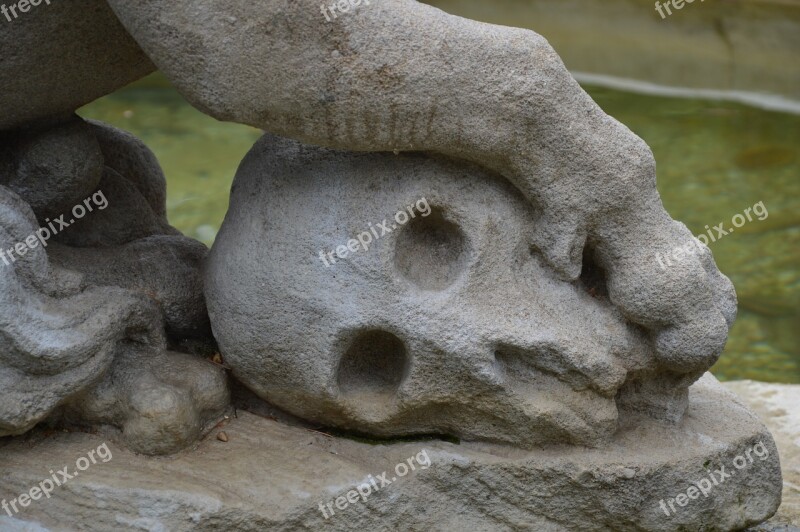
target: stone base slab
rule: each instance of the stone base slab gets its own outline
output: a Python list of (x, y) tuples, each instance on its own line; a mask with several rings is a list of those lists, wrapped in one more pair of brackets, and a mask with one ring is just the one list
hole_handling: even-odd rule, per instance
[[(50, 497), (32, 501), (12, 518), (0, 517), (1, 530), (240, 530), (244, 531), (325, 530), (616, 530), (734, 530), (753, 525), (772, 516), (780, 504), (782, 483), (779, 460), (773, 438), (755, 415), (708, 374), (690, 389), (690, 408), (683, 422), (678, 427), (643, 419), (621, 429), (610, 447), (602, 449), (560, 447), (529, 451), (465, 442), (458, 444), (435, 440), (372, 444), (333, 436), (239, 411), (238, 416), (200, 442), (196, 449), (165, 458), (149, 458), (131, 453), (99, 434), (35, 432), (23, 437), (0, 439), (0, 499), (13, 500), (51, 476), (49, 470), (76, 471), (77, 461), (106, 443), (113, 457), (106, 462), (99, 460), (51, 492)], [(688, 490), (703, 479), (719, 478), (721, 465), (730, 476), (708, 490), (708, 497)], [(674, 499), (675, 513), (669, 510), (668, 499)], [(687, 493), (684, 507), (676, 497)], [(224, 430), (227, 443), (216, 437)], [(763, 460), (752, 449), (762, 450)]]

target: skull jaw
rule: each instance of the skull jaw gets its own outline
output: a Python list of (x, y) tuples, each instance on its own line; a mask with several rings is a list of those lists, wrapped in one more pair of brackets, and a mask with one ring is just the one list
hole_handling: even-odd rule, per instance
[(566, 444), (597, 448), (611, 440), (618, 427), (618, 412), (615, 397), (606, 397), (588, 389), (576, 391), (568, 384), (551, 375), (542, 374), (535, 379), (502, 388), (473, 382), (473, 393), (465, 394), (463, 389), (439, 392), (435, 396), (413, 397), (400, 393), (387, 393), (374, 390), (351, 391), (344, 395), (340, 390), (330, 390), (313, 398), (294, 389), (253, 388), (257, 394), (275, 406), (298, 417), (319, 425), (355, 434), (391, 439), (438, 435), (452, 437), (467, 441), (481, 441), (528, 449), (548, 445)]

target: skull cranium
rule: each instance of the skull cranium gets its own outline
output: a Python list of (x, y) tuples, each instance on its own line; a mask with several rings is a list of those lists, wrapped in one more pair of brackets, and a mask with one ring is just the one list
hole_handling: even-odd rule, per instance
[(378, 436), (444, 433), (466, 438), (526, 446), (563, 442), (592, 446), (608, 440), (618, 425), (617, 394), (636, 375), (655, 371), (651, 347), (642, 331), (628, 324), (604, 295), (589, 287), (586, 275), (576, 284), (562, 281), (544, 265), (530, 242), (538, 214), (507, 181), (472, 165), (423, 155), (359, 154), (308, 148), (291, 141), (265, 135), (242, 162), (232, 192), (231, 207), (210, 256), (206, 274), (207, 294), (213, 329), (225, 359), (238, 378), (265, 400), (295, 415), (317, 423)]

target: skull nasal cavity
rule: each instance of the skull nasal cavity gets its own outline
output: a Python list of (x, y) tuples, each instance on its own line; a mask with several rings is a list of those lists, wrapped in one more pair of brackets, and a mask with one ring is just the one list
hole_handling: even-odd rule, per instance
[(426, 217), (416, 217), (408, 225), (403, 227), (397, 239), (394, 261), (396, 269), (405, 278), (423, 290), (441, 290), (451, 285), (466, 268), (467, 258), (465, 238), (459, 227), (444, 218), (438, 210), (434, 210)]
[(355, 393), (380, 393), (393, 394), (400, 385), (406, 372), (408, 364), (407, 351), (402, 341), (396, 336), (388, 332), (380, 330), (360, 332), (353, 340), (341, 359), (339, 365), (337, 375), (338, 386), (342, 393), (348, 394)]

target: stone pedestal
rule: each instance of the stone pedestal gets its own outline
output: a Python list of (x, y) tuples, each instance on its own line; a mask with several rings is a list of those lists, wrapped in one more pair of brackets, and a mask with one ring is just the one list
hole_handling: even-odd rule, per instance
[[(776, 511), (781, 497), (780, 466), (774, 440), (756, 416), (708, 374), (690, 390), (690, 408), (682, 424), (672, 426), (642, 419), (621, 428), (610, 446), (600, 449), (556, 447), (530, 451), (465, 442), (459, 444), (433, 440), (372, 444), (287, 425), (243, 411), (192, 449), (164, 459), (135, 455), (98, 434), (34, 432), (31, 436), (0, 439), (0, 498), (10, 502), (66, 466), (70, 474), (88, 463), (82, 459), (106, 443), (113, 456), (106, 462), (98, 460), (50, 492), (50, 497), (32, 501), (12, 518), (0, 517), (0, 529), (7, 530), (476, 530), (734, 530), (765, 520)], [(219, 430), (225, 431), (227, 443), (217, 437)]]

